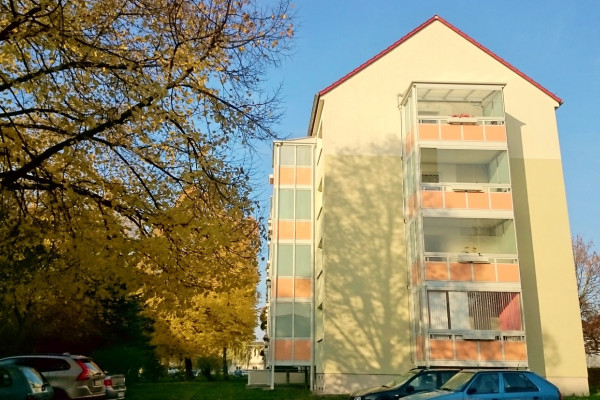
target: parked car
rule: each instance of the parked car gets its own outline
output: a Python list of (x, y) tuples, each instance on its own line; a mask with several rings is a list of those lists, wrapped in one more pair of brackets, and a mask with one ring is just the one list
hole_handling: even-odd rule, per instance
[(396, 399), (420, 392), (434, 390), (440, 387), (454, 375), (459, 372), (459, 369), (416, 369), (411, 370), (388, 383), (382, 386), (363, 389), (355, 392), (350, 395), (350, 400), (381, 400)]
[(54, 391), (45, 378), (37, 371), (33, 368), (25, 366), (8, 365), (4, 365), (0, 367), (0, 399), (5, 400), (50, 400), (54, 398)]
[(431, 392), (412, 395), (405, 400), (427, 400), (431, 399), (443, 400), (483, 399), (506, 400), (562, 400), (561, 393), (557, 387), (533, 372), (524, 370), (463, 370), (455, 375), (437, 390)]
[(105, 399), (106, 393), (104, 382), (105, 375), (101, 368), (89, 357), (66, 353), (62, 354), (46, 354), (24, 355), (14, 356), (0, 359), (0, 365), (4, 365), (9, 364), (32, 367), (39, 371), (47, 380), (54, 389), (56, 400), (82, 399), (89, 400), (96, 400)]
[(111, 375), (106, 375), (104, 380), (104, 384), (106, 389), (106, 399), (124, 399), (126, 395), (126, 380), (125, 375), (121, 374), (115, 374)]

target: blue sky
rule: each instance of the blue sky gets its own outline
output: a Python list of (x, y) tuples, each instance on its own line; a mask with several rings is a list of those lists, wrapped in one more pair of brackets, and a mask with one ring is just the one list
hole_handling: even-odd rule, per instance
[[(306, 134), (314, 95), (384, 49), (433, 16), (437, 14), (527, 75), (563, 100), (563, 105), (556, 112), (559, 130), (572, 235), (581, 235), (586, 241), (593, 240), (600, 247), (600, 212), (597, 201), (600, 197), (600, 156), (600, 111), (600, 1), (508, 0), (486, 2), (459, 0), (388, 0), (299, 0), (295, 3), (296, 27), (293, 54), (268, 76), (274, 87), (281, 82), (285, 113), (277, 130), (282, 136), (303, 138)], [(266, 146), (263, 153), (264, 183), (271, 170), (271, 158), (270, 147)], [(268, 197), (271, 191), (270, 187), (264, 187), (265, 199), (264, 207), (268, 209)]]
[[(436, 14), (440, 16), (514, 66), (563, 100), (563, 104), (556, 112), (561, 144), (572, 235), (580, 234), (586, 240), (592, 240), (600, 247), (600, 212), (597, 199), (600, 199), (600, 119), (600, 78), (600, 1), (508, 0), (487, 2), (436, 0), (408, 1), (320, 0), (300, 0), (294, 5), (296, 31), (292, 55), (284, 61), (281, 67), (271, 73), (269, 79), (275, 85), (283, 83), (282, 96), (285, 115), (276, 129), (282, 136), (302, 137), (306, 135), (314, 95), (381, 51)], [(270, 173), (271, 165), (270, 147), (263, 152), (265, 174)]]

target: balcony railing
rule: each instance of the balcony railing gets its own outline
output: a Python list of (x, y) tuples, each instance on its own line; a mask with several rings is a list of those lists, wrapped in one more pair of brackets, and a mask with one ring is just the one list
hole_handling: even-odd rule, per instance
[(500, 282), (513, 283), (520, 282), (520, 274), (518, 260), (516, 257), (504, 256), (486, 256), (485, 254), (473, 253), (462, 253), (458, 254), (440, 253), (429, 253), (425, 258), (424, 267), (422, 271), (417, 268), (413, 268), (413, 274), (418, 275), (413, 277), (413, 285), (426, 281), (482, 282)]
[(440, 184), (434, 183), (421, 183), (421, 208), (456, 209), (500, 210), (513, 210), (512, 196), (510, 185), (457, 183)]
[(524, 332), (518, 331), (492, 334), (488, 337), (477, 338), (471, 337), (471, 333), (448, 334), (444, 333), (431, 333), (427, 335), (419, 334), (416, 339), (416, 350), (417, 360), (421, 362), (427, 361), (434, 366), (438, 362), (442, 365), (465, 365), (509, 367), (518, 365), (522, 367), (527, 366), (527, 352)]
[(450, 116), (438, 117), (433, 117), (427, 116), (418, 118), (418, 140), (423, 141), (473, 141), (496, 142), (506, 142), (506, 132), (503, 119), (480, 117), (454, 117)]

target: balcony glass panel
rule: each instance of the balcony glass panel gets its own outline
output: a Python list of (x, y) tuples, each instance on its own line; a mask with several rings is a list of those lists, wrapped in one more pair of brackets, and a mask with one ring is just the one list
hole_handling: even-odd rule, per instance
[(520, 301), (520, 294), (516, 292), (495, 292), (473, 291), (469, 292), (451, 291), (428, 291), (429, 303), (429, 317), (431, 329), (472, 330), (483, 330), (506, 331), (522, 330), (522, 315)]
[(419, 87), (417, 90), (417, 109), (419, 117), (433, 116), (460, 117), (473, 117), (480, 118), (484, 117), (499, 118), (503, 118), (504, 114), (502, 95), (502, 91), (498, 89), (467, 88), (463, 87), (459, 88), (431, 87)]
[(507, 152), (503, 150), (482, 150), (448, 149), (422, 148), (420, 160), (421, 164), (421, 182), (426, 183), (470, 183), (493, 184), (510, 184), (509, 170)]
[(477, 218), (459, 218), (425, 217), (423, 221), (425, 253), (465, 253), (506, 254), (517, 254), (514, 221), (509, 219)]

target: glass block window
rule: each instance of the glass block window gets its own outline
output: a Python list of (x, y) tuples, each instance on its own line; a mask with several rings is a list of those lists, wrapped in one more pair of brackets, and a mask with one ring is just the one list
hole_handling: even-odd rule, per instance
[(279, 244), (278, 247), (277, 272), (279, 276), (293, 276), (293, 244)]
[(298, 147), (297, 148), (297, 163), (295, 163), (299, 166), (311, 166), (312, 164), (312, 148), (307, 146), (300, 146)]
[(296, 219), (311, 219), (311, 190), (296, 190)]
[(291, 146), (287, 145), (289, 146), (281, 146), (280, 153), (280, 157), (279, 164), (283, 166), (290, 166), (295, 165), (295, 146)]
[(307, 338), (311, 337), (310, 310), (310, 303), (295, 303), (294, 320), (294, 338)]
[(275, 328), (275, 334), (277, 338), (286, 337), (291, 337), (292, 333), (293, 303), (276, 303)]
[(296, 260), (295, 269), (295, 276), (302, 277), (311, 277), (311, 258), (312, 260), (311, 245), (296, 245), (296, 251), (295, 262)]
[(294, 219), (294, 189), (280, 189), (279, 194), (279, 219)]

